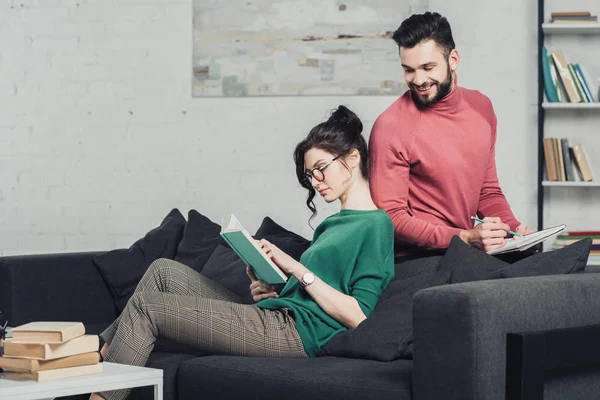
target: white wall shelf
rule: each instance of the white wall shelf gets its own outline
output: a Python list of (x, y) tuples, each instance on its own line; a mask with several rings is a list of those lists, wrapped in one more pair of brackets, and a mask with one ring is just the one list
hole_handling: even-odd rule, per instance
[(543, 186), (552, 187), (600, 187), (600, 181), (592, 181), (588, 182), (580, 181), (543, 181), (542, 184)]
[(600, 34), (600, 23), (566, 24), (561, 24), (545, 23), (541, 25), (545, 34)]
[(588, 103), (578, 103), (556, 102), (544, 102), (541, 106), (545, 109), (600, 109), (600, 102)]

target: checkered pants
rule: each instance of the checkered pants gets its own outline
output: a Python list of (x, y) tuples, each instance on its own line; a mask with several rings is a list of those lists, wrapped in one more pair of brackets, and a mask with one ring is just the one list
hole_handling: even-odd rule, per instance
[[(209, 354), (266, 357), (307, 357), (303, 344), (288, 310), (266, 310), (253, 305), (239, 304), (239, 297), (192, 269), (173, 260), (160, 259), (152, 263), (138, 285), (133, 295), (116, 321), (100, 335), (109, 346), (105, 361), (140, 366), (145, 365), (158, 337), (166, 338), (204, 350)], [(117, 390), (100, 393), (106, 400), (121, 400), (128, 396), (130, 390)]]

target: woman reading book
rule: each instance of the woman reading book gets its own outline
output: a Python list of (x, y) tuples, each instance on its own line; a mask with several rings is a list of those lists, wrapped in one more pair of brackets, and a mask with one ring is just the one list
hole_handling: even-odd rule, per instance
[[(356, 115), (344, 106), (339, 106), (326, 121), (314, 127), (294, 151), (297, 178), (302, 186), (308, 190), (307, 206), (315, 216), (316, 210), (313, 200), (317, 192), (329, 203), (340, 200), (341, 210), (320, 223), (315, 230), (312, 242), (298, 262), (265, 239), (259, 242), (262, 250), (289, 278), (281, 293), (277, 294), (272, 286), (256, 279), (249, 266), (247, 272), (251, 280), (250, 288), (255, 304), (242, 304), (237, 296), (190, 268), (173, 260), (161, 259), (154, 262), (142, 278), (122, 314), (101, 336), (106, 343), (100, 352), (106, 361), (135, 365), (145, 365), (157, 338), (162, 337), (207, 350), (210, 354), (267, 357), (315, 357), (326, 342), (339, 333), (356, 327), (372, 312), (381, 294), (394, 275), (393, 252), (393, 225), (385, 211), (379, 210), (372, 201), (368, 184), (369, 166), (367, 146), (362, 134), (362, 123)], [(92, 394), (91, 399), (124, 399), (129, 391), (119, 390)]]

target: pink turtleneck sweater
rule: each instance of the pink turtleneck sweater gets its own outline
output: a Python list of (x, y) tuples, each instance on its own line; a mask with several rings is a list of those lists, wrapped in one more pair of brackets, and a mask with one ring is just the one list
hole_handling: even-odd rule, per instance
[(520, 224), (512, 212), (499, 186), (495, 162), (496, 118), (490, 100), (478, 91), (455, 87), (444, 99), (431, 107), (421, 110), (416, 107), (408, 91), (379, 116), (374, 125), (370, 138), (371, 173), (370, 184), (374, 203), (389, 214), (395, 226), (396, 255), (405, 255), (447, 248), (452, 237), (461, 231), (474, 227), (470, 216), (499, 217), (514, 230)]

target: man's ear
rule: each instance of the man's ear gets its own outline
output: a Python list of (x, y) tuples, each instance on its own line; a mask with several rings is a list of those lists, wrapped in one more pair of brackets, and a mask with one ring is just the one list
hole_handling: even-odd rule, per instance
[(457, 68), (460, 62), (460, 57), (458, 51), (454, 48), (450, 53), (448, 59), (449, 66), (451, 71), (454, 72)]

